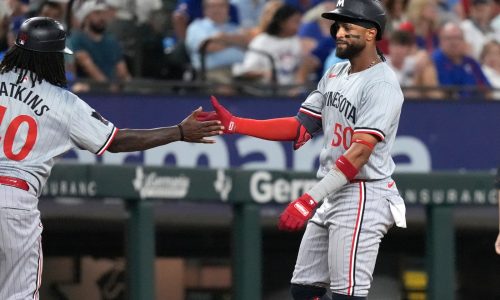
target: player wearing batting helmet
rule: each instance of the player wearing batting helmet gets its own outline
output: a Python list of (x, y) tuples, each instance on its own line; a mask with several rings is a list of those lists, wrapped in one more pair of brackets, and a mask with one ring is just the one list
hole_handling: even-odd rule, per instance
[(38, 200), (56, 157), (73, 148), (84, 149), (101, 156), (106, 150), (113, 152), (140, 151), (177, 141), (185, 141), (199, 143), (213, 143), (205, 137), (218, 135), (223, 128), (218, 121), (197, 122), (196, 117), (200, 112), (200, 107), (176, 126), (142, 130), (117, 128), (77, 96), (65, 89), (66, 82), (63, 55), (72, 53), (65, 45), (66, 35), (61, 24), (50, 18), (37, 17), (26, 20), (22, 25), (13, 47), (9, 49), (0, 65), (0, 300), (19, 300), (38, 299), (38, 290), (41, 284), (42, 260), (41, 236), (42, 228), (38, 207)]
[[(367, 299), (380, 242), (393, 224), (406, 228), (405, 205), (391, 176), (395, 166), (390, 154), (395, 138), (403, 102), (403, 94), (394, 73), (378, 53), (376, 43), (382, 36), (386, 21), (385, 11), (379, 0), (339, 0), (335, 10), (323, 13), (323, 17), (334, 21), (330, 31), (336, 40), (336, 56), (349, 60), (330, 67), (317, 86), (304, 101), (295, 117), (264, 120), (257, 120), (235, 117), (212, 97), (215, 112), (200, 114), (202, 120), (220, 119), (225, 127), (225, 133), (239, 133), (270, 140), (294, 141), (294, 147), (299, 148), (311, 138), (323, 132), (323, 141), (319, 158), (320, 166), (317, 173), (321, 180), (311, 189), (289, 204), (280, 217), (278, 227), (283, 230), (296, 231), (306, 226), (291, 281), (292, 285), (291, 291), (295, 300), (306, 300), (321, 299), (330, 288), (334, 300), (349, 299)], [(324, 203), (317, 209), (319, 202)]]

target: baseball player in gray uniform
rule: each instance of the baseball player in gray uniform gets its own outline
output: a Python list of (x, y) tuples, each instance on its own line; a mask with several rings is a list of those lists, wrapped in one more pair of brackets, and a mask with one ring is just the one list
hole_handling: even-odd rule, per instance
[(98, 155), (102, 154), (106, 151), (119, 152), (144, 150), (179, 140), (201, 143), (213, 143), (205, 137), (221, 134), (223, 128), (218, 121), (201, 122), (196, 120), (196, 115), (200, 112), (201, 107), (176, 126), (152, 129), (118, 129), (78, 97), (64, 88), (66, 84), (63, 53), (72, 53), (65, 45), (66, 35), (62, 25), (50, 18), (36, 17), (27, 20), (22, 24), (14, 46), (8, 50), (0, 66), (0, 300), (17, 300), (38, 299), (38, 291), (41, 282), (42, 262), (41, 234), (43, 229), (37, 207), (40, 194), (54, 163), (54, 158), (73, 148), (85, 149)]
[[(396, 136), (403, 100), (403, 95), (395, 75), (376, 48), (376, 41), (381, 39), (386, 21), (385, 11), (379, 0), (339, 0), (334, 11), (323, 13), (323, 17), (335, 21), (331, 28), (331, 34), (336, 40), (336, 53), (338, 57), (350, 60), (330, 67), (316, 88), (303, 103), (296, 117), (265, 120), (255, 120), (235, 117), (212, 97), (212, 103), (216, 111), (202, 114), (202, 120), (220, 119), (225, 127), (225, 133), (239, 133), (270, 140), (293, 140), (296, 149), (322, 131), (325, 135), (320, 157), (320, 166), (317, 174), (321, 179), (313, 188), (291, 203), (280, 216), (279, 229), (296, 231), (307, 225), (300, 247), (292, 279), (291, 293), (296, 300), (319, 299), (325, 295), (327, 287), (331, 290), (333, 299), (366, 299), (372, 280), (372, 276), (381, 239), (394, 224), (401, 227), (406, 227), (404, 203), (391, 176), (395, 167), (390, 152)], [(315, 210), (321, 200), (323, 205)]]

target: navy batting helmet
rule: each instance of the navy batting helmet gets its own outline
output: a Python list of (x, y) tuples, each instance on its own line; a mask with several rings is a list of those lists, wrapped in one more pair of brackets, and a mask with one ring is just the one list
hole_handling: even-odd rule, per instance
[(62, 25), (55, 20), (47, 17), (35, 17), (25, 20), (20, 28), (15, 41), (15, 46), (28, 50), (38, 52), (58, 52), (70, 54), (74, 53), (65, 45), (66, 37), (66, 33)]
[(323, 13), (322, 17), (332, 20), (349, 23), (369, 22), (377, 28), (377, 34), (376, 39), (380, 40), (385, 29), (386, 21), (386, 13), (383, 6), (379, 0), (338, 0), (336, 9), (332, 11)]

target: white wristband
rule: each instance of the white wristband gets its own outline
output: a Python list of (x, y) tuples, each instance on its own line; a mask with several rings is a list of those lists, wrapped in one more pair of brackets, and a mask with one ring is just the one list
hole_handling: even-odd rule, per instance
[(307, 192), (317, 202), (321, 201), (330, 194), (346, 184), (348, 181), (345, 175), (341, 171), (336, 168), (334, 168), (327, 173), (324, 178), (319, 181), (312, 189)]

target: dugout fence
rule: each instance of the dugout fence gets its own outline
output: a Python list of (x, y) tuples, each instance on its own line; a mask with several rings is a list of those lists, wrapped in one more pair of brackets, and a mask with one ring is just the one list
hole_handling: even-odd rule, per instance
[[(261, 300), (262, 229), (260, 223), (260, 206), (278, 202), (284, 205), (301, 194), (317, 181), (313, 173), (259, 170), (215, 169), (192, 169), (157, 167), (60, 164), (55, 167), (43, 193), (47, 197), (92, 197), (101, 198), (110, 197), (123, 199), (128, 212), (126, 238), (127, 282), (129, 300), (154, 300), (155, 229), (152, 200), (226, 203), (232, 207), (234, 219), (232, 228), (233, 258), (233, 300)], [(430, 300), (454, 300), (455, 282), (455, 237), (452, 212), (455, 205), (497, 205), (496, 192), (493, 186), (494, 175), (489, 173), (434, 173), (429, 174), (396, 174), (394, 178), (403, 197), (408, 205), (425, 205), (427, 218), (426, 235), (427, 240), (426, 267), (429, 278), (427, 294)]]

